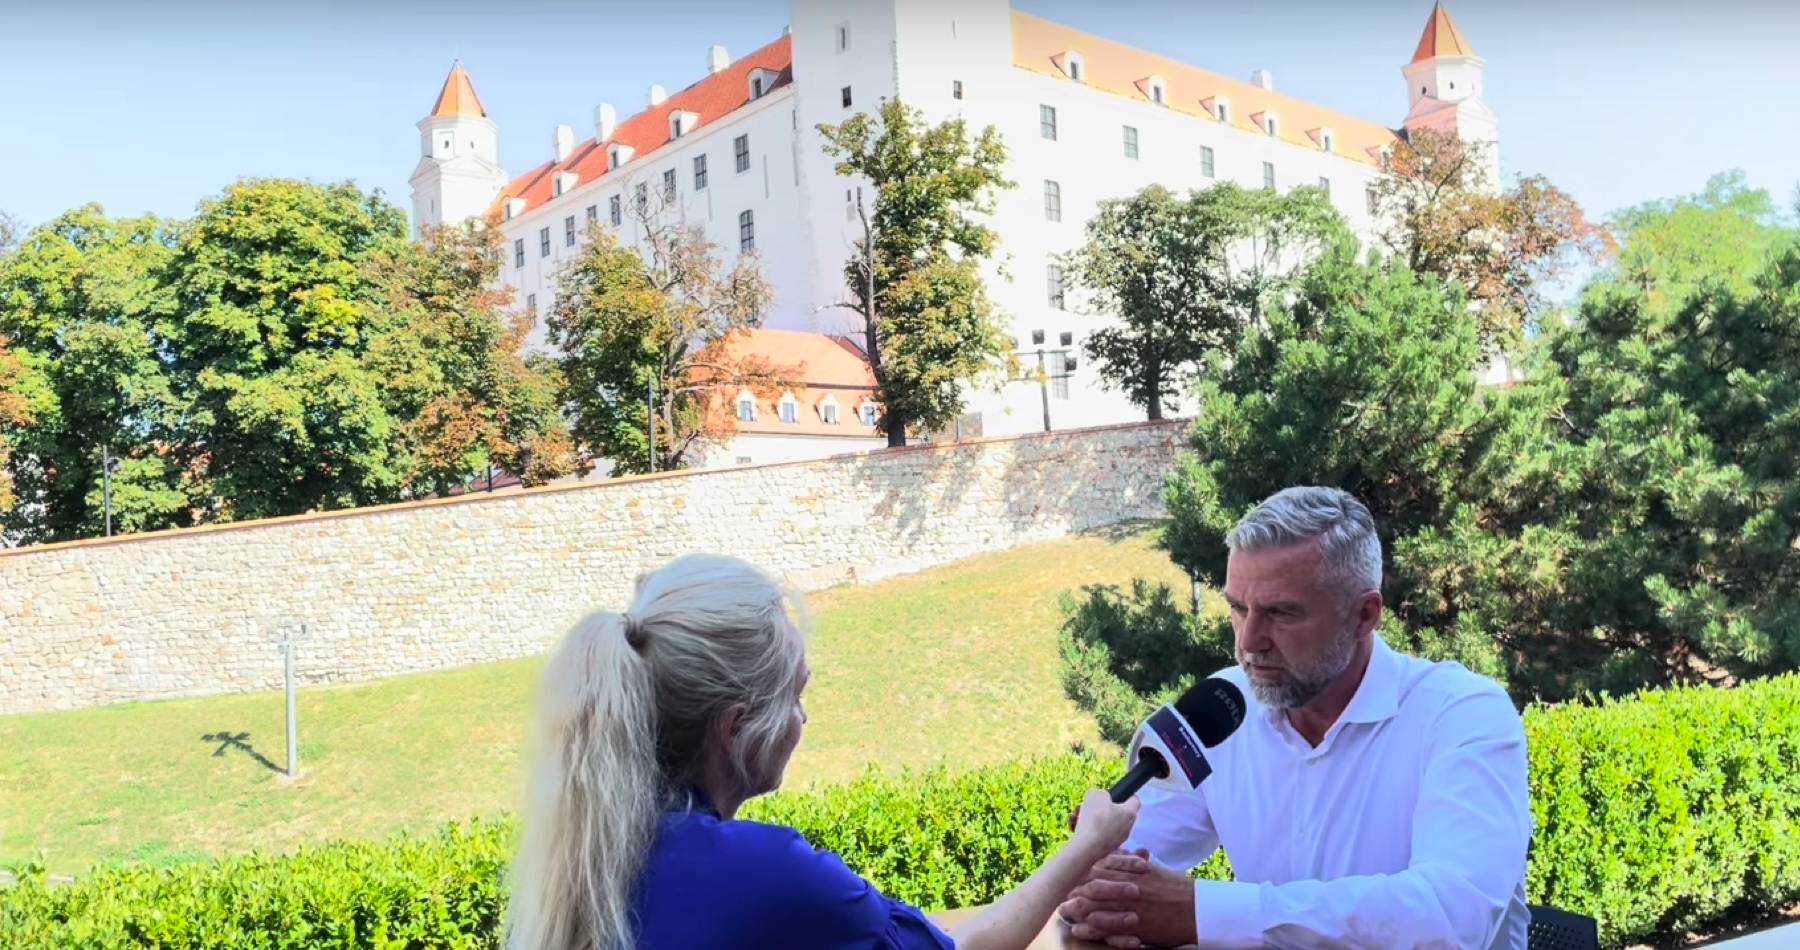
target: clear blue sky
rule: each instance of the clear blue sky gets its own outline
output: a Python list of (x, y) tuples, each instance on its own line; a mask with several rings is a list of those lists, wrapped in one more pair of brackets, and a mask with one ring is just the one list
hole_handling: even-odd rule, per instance
[[(0, 0), (0, 83), (7, 105), (0, 136), (0, 206), (31, 225), (90, 201), (118, 214), (190, 215), (197, 201), (241, 176), (292, 176), (378, 187), (403, 208), (418, 148), (414, 124), (428, 109), (454, 57), (461, 56), (501, 133), (501, 161), (515, 174), (546, 159), (556, 123), (588, 131), (595, 103), (640, 103), (651, 82), (678, 89), (701, 77), (706, 47), (717, 42), (739, 55), (776, 38), (787, 19), (787, 0), (479, 0), (160, 0)], [(1698, 190), (1710, 173), (1738, 167), (1788, 205), (1800, 172), (1800, 126), (1792, 111), (1800, 90), (1800, 3), (1759, 0), (1451, 0), (1448, 8), (1488, 66), (1487, 89), (1501, 120), (1505, 173), (1545, 173), (1594, 213)], [(1366, 119), (1397, 126), (1408, 104), (1398, 68), (1408, 60), (1430, 10), (1430, 0), (1236, 0), (1013, 0), (1017, 8), (1239, 78), (1270, 68), (1278, 89)]]

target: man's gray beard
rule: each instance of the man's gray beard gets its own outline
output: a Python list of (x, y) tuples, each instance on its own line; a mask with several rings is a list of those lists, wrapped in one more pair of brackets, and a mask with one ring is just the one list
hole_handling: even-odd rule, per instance
[[(1347, 626), (1328, 651), (1315, 662), (1302, 665), (1293, 663), (1268, 652), (1253, 654), (1239, 653), (1238, 659), (1258, 702), (1269, 709), (1284, 710), (1302, 707), (1317, 697), (1347, 670), (1354, 655), (1356, 639), (1353, 628)], [(1258, 680), (1250, 670), (1250, 660), (1269, 660), (1284, 662), (1287, 675), (1278, 683)]]

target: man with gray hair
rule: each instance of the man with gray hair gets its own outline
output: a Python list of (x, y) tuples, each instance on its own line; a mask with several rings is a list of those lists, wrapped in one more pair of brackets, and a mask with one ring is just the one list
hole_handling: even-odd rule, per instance
[[(1362, 950), (1525, 950), (1529, 918), (1523, 885), (1531, 828), (1524, 727), (1508, 696), (1496, 684), (1453, 663), (1436, 663), (1394, 652), (1380, 639), (1382, 550), (1373, 519), (1361, 501), (1338, 489), (1304, 487), (1282, 490), (1245, 516), (1231, 533), (1224, 595), (1230, 608), (1238, 667), (1219, 673), (1251, 696), (1243, 726), (1207, 754), (1215, 773), (1194, 792), (1178, 794), (1146, 788), (1131, 839), (1122, 851), (1100, 862), (1059, 911), (1076, 936), (1126, 948), (1145, 946), (1344, 948)], [(1236, 881), (1193, 881), (1185, 873), (1224, 847)]]

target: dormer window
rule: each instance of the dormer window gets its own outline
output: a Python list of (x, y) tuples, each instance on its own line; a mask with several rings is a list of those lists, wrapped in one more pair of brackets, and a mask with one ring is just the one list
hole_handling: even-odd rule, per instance
[(1160, 106), (1167, 105), (1167, 85), (1165, 80), (1158, 76), (1152, 76), (1146, 82), (1147, 95), (1152, 103)]
[(877, 407), (873, 401), (864, 401), (859, 408), (859, 413), (862, 425), (869, 427), (875, 427), (877, 420)]
[(737, 398), (737, 419), (741, 422), (754, 422), (756, 417), (756, 404), (754, 396), (748, 393), (743, 393)]
[(1074, 51), (1068, 51), (1063, 56), (1063, 68), (1067, 77), (1072, 81), (1085, 82), (1085, 63), (1081, 54)]
[(609, 170), (618, 169), (630, 161), (635, 151), (630, 145), (615, 144), (610, 147), (608, 153), (608, 160)]
[(821, 418), (824, 423), (830, 425), (840, 425), (840, 408), (834, 397), (828, 395), (820, 407)]
[(780, 420), (784, 423), (793, 424), (798, 422), (798, 402), (792, 394), (788, 393), (783, 396), (779, 404)]
[(1277, 114), (1270, 112), (1264, 115), (1262, 123), (1264, 129), (1267, 135), (1271, 137), (1279, 137), (1279, 118)]
[(776, 74), (766, 69), (759, 68), (751, 71), (749, 78), (749, 93), (752, 100), (760, 99), (773, 90)]
[(580, 179), (577, 173), (564, 171), (556, 173), (554, 177), (553, 188), (555, 195), (559, 196), (574, 189)]
[(1326, 128), (1321, 130), (1319, 138), (1321, 150), (1328, 153), (1335, 153), (1335, 139), (1332, 129)]
[(670, 126), (670, 139), (677, 139), (692, 131), (698, 125), (698, 116), (694, 113), (679, 110), (671, 113), (669, 118)]
[(1231, 124), (1231, 104), (1229, 99), (1224, 97), (1219, 97), (1216, 99), (1214, 112), (1219, 122), (1227, 124)]
[(514, 197), (507, 200), (505, 206), (505, 217), (509, 220), (518, 215), (523, 214), (526, 209), (526, 199)]

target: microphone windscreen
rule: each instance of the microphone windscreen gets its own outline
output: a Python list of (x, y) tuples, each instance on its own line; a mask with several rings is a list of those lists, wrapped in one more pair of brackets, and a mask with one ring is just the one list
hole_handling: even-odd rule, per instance
[(1194, 686), (1175, 702), (1175, 709), (1187, 722), (1195, 734), (1207, 748), (1213, 747), (1230, 735), (1243, 721), (1246, 706), (1242, 691), (1234, 684), (1220, 677), (1209, 678)]

